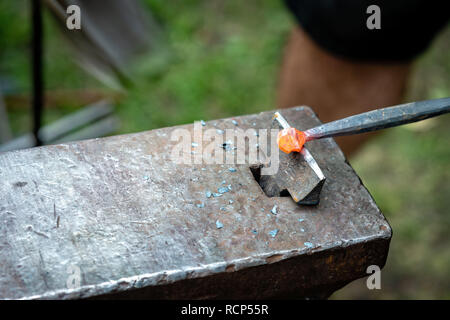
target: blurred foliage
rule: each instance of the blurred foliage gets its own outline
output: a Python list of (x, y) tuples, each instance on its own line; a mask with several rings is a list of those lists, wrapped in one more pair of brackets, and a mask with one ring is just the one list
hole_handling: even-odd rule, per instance
[(200, 119), (209, 119), (255, 112), (271, 108), (274, 102), (276, 73), (283, 43), (291, 22), (281, 3), (274, 1), (264, 1), (259, 5), (251, 1), (174, 1), (170, 3), (166, 1), (146, 1), (155, 16), (165, 27), (168, 45), (161, 45), (163, 54), (156, 52), (152, 59), (145, 59), (137, 69), (142, 71), (136, 79), (136, 86), (129, 91), (120, 111), (124, 124), (123, 130), (125, 132), (190, 122)]
[[(145, 0), (144, 4), (164, 27), (166, 42), (159, 44), (151, 53), (140, 57), (131, 68), (135, 72), (134, 85), (124, 91), (116, 106), (116, 110), (122, 121), (121, 134), (190, 122), (200, 119), (210, 119), (257, 112), (274, 108), (278, 72), (287, 35), (294, 22), (280, 0), (241, 1), (209, 0), (185, 0), (181, 1)], [(387, 263), (382, 272), (382, 290), (368, 291), (364, 279), (356, 281), (334, 294), (332, 298), (450, 298), (450, 173), (449, 115), (419, 123), (387, 130), (371, 141), (350, 161), (372, 194), (393, 228), (394, 233)], [(29, 56), (30, 18), (28, 1), (22, 0), (0, 1), (0, 78), (11, 84), (14, 92), (28, 92), (30, 88), (30, 63)], [(95, 88), (109, 92), (101, 84), (84, 73), (72, 59), (70, 48), (59, 35), (50, 16), (45, 14), (45, 83), (47, 90)], [(439, 37), (432, 48), (416, 62), (408, 96), (408, 101), (450, 96), (450, 27)], [(30, 130), (28, 106), (8, 110), (15, 135)], [(57, 108), (48, 108), (45, 114), (45, 122), (50, 122), (79, 108), (79, 100), (62, 102)]]
[[(350, 161), (391, 225), (393, 233), (388, 260), (382, 272), (382, 289), (369, 291), (366, 286), (366, 279), (355, 281), (332, 296), (337, 299), (357, 298), (374, 299), (450, 299), (450, 125), (450, 114), (420, 122), (386, 130), (361, 149)], [(430, 49), (418, 59), (415, 65), (410, 83), (407, 100), (419, 100), (446, 97), (450, 96), (450, 27), (447, 27), (437, 38)]]

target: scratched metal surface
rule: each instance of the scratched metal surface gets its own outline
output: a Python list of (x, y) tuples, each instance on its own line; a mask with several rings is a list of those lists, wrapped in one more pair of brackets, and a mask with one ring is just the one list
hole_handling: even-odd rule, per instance
[[(230, 271), (230, 266), (235, 271), (282, 261), (294, 257), (303, 256), (381, 239), (390, 240), (391, 228), (333, 140), (325, 139), (308, 143), (309, 148), (327, 177), (319, 207), (299, 207), (288, 197), (268, 198), (255, 181), (247, 165), (233, 165), (237, 172), (230, 172), (227, 165), (176, 165), (170, 159), (171, 148), (176, 142), (168, 142), (173, 127), (151, 131), (4, 153), (0, 154), (0, 298), (52, 298), (63, 299), (87, 297), (205, 277)], [(320, 123), (309, 108), (299, 107), (281, 111), (297, 129), (307, 129)], [(272, 112), (235, 118), (240, 128), (268, 128)], [(80, 287), (67, 289), (71, 266), (79, 267), (81, 272)], [(217, 192), (223, 180), (233, 189), (219, 197), (206, 198), (205, 191)], [(236, 128), (230, 119), (208, 122), (204, 128)], [(215, 226), (218, 219), (224, 226), (219, 229)], [(277, 215), (270, 213), (275, 204)], [(279, 232), (274, 236), (270, 234), (276, 228)], [(192, 131), (192, 125), (182, 126)]]

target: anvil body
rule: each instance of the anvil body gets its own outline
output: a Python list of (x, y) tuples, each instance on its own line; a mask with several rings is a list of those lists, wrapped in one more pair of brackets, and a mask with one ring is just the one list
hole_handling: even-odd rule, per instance
[[(364, 276), (369, 265), (385, 265), (392, 229), (333, 139), (323, 139), (306, 144), (327, 177), (318, 207), (300, 207), (289, 197), (268, 197), (255, 180), (247, 164), (233, 165), (235, 171), (227, 171), (228, 165), (202, 164), (185, 165), (175, 164), (170, 158), (171, 148), (170, 135), (174, 127), (144, 132), (8, 152), (0, 155), (0, 299), (139, 298), (230, 298), (234, 299), (281, 298), (324, 298), (351, 281)], [(282, 111), (291, 124), (301, 130), (321, 124), (309, 107), (297, 107)], [(273, 111), (234, 118), (241, 128), (269, 128)], [(204, 192), (217, 190), (224, 181), (233, 188), (220, 196), (207, 198)], [(231, 118), (206, 123), (222, 129), (233, 127)], [(193, 124), (180, 127), (193, 131)], [(270, 211), (277, 205), (276, 215)], [(217, 228), (218, 219), (224, 227)]]

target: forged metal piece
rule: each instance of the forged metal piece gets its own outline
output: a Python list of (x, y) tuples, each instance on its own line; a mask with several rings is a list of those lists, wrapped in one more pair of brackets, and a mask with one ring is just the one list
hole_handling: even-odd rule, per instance
[(42, 5), (40, 1), (32, 1), (31, 7), (32, 25), (32, 76), (33, 78), (32, 83), (33, 87), (32, 96), (32, 112), (33, 126), (32, 131), (34, 139), (34, 146), (42, 146), (42, 141), (38, 134), (41, 127), (44, 105), (44, 96), (43, 92), (44, 88), (43, 63), (43, 36), (42, 9)]
[[(297, 204), (304, 205), (317, 205), (320, 200), (320, 195), (322, 187), (326, 179), (318, 164), (306, 147), (303, 147), (300, 153), (294, 152), (287, 154), (280, 151), (279, 162), (280, 168), (274, 176), (262, 176), (260, 180), (260, 184), (264, 191), (271, 197), (279, 195), (285, 190), (289, 193), (292, 198)], [(277, 111), (273, 117), (282, 129), (286, 129), (291, 127), (285, 118)]]
[[(184, 128), (194, 133), (194, 124), (137, 133), (2, 153), (0, 155), (0, 298), (7, 299), (146, 298), (197, 299), (214, 298), (255, 299), (283, 297), (296, 298), (326, 298), (334, 291), (355, 279), (366, 276), (366, 268), (371, 265), (385, 266), (391, 235), (391, 228), (332, 138), (309, 142), (308, 147), (328, 181), (323, 187), (320, 205), (313, 207), (299, 206), (288, 197), (268, 197), (254, 179), (248, 164), (176, 164), (171, 159), (172, 148), (179, 142), (170, 139), (174, 129)], [(308, 107), (282, 110), (293, 126), (301, 128), (317, 126), (320, 122)], [(266, 129), (274, 112), (232, 118), (243, 128)], [(204, 129), (219, 129), (236, 128), (230, 118), (205, 123)], [(232, 189), (218, 197), (204, 195), (228, 184)]]

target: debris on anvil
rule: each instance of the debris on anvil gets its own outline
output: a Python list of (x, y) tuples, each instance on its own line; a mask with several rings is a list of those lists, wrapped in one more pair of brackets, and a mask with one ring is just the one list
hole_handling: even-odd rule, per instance
[(277, 143), (280, 149), (281, 150), (286, 153), (296, 152), (300, 152), (302, 148), (306, 141), (306, 137), (303, 132), (291, 127), (292, 128), (288, 128), (281, 130), (278, 134), (277, 139)]
[(278, 229), (273, 229), (275, 230), (272, 230), (268, 232), (271, 237), (273, 238), (277, 235), (278, 231)]
[(218, 187), (218, 192), (221, 194), (225, 193), (229, 191), (229, 188), (227, 187), (220, 187), (219, 189)]
[(272, 214), (277, 215), (277, 207), (278, 209), (277, 205), (273, 205), (275, 206), (271, 209)]
[(313, 248), (313, 244), (310, 242), (304, 242), (304, 245), (309, 248)]

